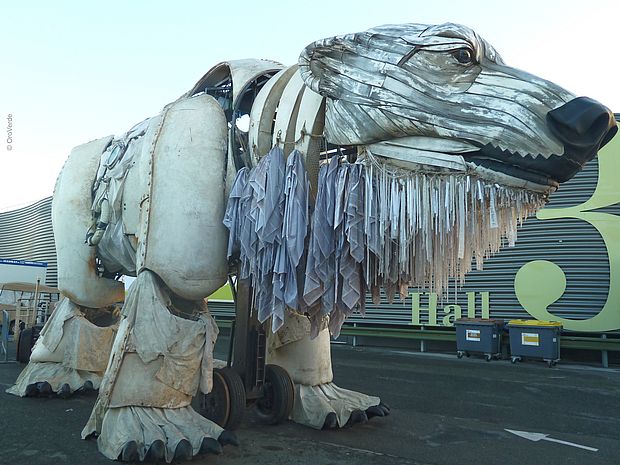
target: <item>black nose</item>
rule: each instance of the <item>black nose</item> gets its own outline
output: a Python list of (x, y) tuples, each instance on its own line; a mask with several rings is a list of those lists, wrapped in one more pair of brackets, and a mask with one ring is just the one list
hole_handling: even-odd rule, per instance
[(565, 182), (579, 172), (584, 164), (596, 156), (599, 149), (609, 142), (618, 131), (617, 123), (612, 112), (606, 107), (594, 100), (586, 97), (577, 97), (558, 108), (548, 112), (546, 117), (548, 125), (551, 131), (564, 145), (564, 154), (556, 158), (550, 176), (560, 182)]
[(617, 131), (617, 125), (613, 114), (608, 108), (596, 101), (587, 97), (578, 97), (558, 108), (547, 113), (547, 121), (553, 134), (560, 139), (568, 150), (576, 155), (581, 152), (589, 153), (594, 149), (594, 154), (610, 140)]

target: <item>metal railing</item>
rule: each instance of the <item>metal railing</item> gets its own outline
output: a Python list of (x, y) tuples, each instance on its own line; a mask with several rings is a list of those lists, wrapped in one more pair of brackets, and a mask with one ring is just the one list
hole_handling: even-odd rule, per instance
[[(440, 342), (456, 342), (456, 332), (452, 329), (429, 329), (425, 327), (415, 327), (411, 326), (395, 327), (373, 324), (363, 324), (357, 323), (345, 323), (341, 330), (341, 336), (378, 338)], [(608, 351), (620, 352), (620, 337), (609, 337), (605, 334), (598, 336), (583, 336), (572, 334), (561, 335), (560, 346), (564, 349), (571, 349), (595, 351), (601, 351), (601, 363), (603, 367), (608, 368)], [(220, 328), (226, 328), (231, 327), (234, 317), (230, 315), (215, 315), (216, 321)]]

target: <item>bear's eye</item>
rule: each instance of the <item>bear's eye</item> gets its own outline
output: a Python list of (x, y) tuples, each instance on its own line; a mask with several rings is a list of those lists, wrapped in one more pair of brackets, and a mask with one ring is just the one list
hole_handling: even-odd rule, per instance
[(452, 52), (452, 54), (457, 61), (462, 64), (472, 64), (474, 61), (474, 57), (473, 53), (470, 49), (466, 48), (462, 48)]

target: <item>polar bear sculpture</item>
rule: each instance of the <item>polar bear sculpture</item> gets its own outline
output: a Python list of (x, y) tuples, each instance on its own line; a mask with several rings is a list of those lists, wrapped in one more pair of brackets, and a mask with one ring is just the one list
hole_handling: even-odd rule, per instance
[[(434, 26), (408, 24), (377, 27), (365, 32), (318, 41), (303, 49), (298, 64), (287, 68), (265, 60), (236, 60), (215, 66), (185, 95), (119, 138), (107, 137), (74, 148), (58, 179), (53, 201), (53, 219), (58, 253), (59, 287), (67, 298), (62, 311), (56, 312), (35, 348), (31, 362), (10, 392), (18, 395), (75, 391), (88, 381), (101, 391), (83, 435), (98, 434), (99, 450), (111, 459), (136, 460), (186, 459), (198, 453), (217, 452), (234, 438), (219, 426), (197, 414), (189, 404), (198, 390), (207, 394), (212, 386), (212, 349), (218, 331), (202, 300), (227, 282), (227, 232), (222, 223), (228, 197), (236, 172), (244, 166), (252, 168), (276, 145), (287, 155), (295, 149), (304, 159), (312, 195), (317, 191), (320, 153), (347, 153), (391, 179), (412, 172), (398, 208), (377, 192), (391, 209), (385, 222), (400, 214), (403, 222), (414, 210), (407, 202), (419, 193), (421, 206), (414, 215), (425, 226), (413, 229), (396, 267), (380, 259), (368, 275), (383, 277), (362, 290), (375, 290), (382, 286), (392, 293), (409, 285), (444, 287), (447, 276), (461, 276), (477, 258), (497, 249), (504, 235), (512, 241), (517, 221), (543, 205), (549, 194), (580, 170), (617, 131), (613, 113), (596, 101), (576, 96), (552, 83), (505, 65), (492, 46), (470, 29), (453, 23)], [(341, 389), (333, 384), (327, 319), (333, 330), (347, 314), (332, 311), (341, 301), (326, 299), (330, 276), (318, 283), (314, 323), (289, 311), (268, 344), (270, 361), (286, 368), (295, 383), (296, 397), (291, 419), (315, 427), (334, 427), (388, 413), (378, 398)], [(138, 276), (128, 294), (112, 347), (98, 347), (99, 363), (75, 351), (85, 346), (59, 342), (80, 339), (84, 309), (105, 307), (124, 298), (122, 285), (113, 278), (123, 274)], [(435, 234), (444, 234), (448, 249), (429, 248)], [(237, 127), (237, 118), (250, 114), (249, 133)], [(436, 207), (453, 203), (455, 212), (444, 215)], [(110, 340), (103, 327), (101, 341)], [(415, 249), (417, 262), (406, 252)]]

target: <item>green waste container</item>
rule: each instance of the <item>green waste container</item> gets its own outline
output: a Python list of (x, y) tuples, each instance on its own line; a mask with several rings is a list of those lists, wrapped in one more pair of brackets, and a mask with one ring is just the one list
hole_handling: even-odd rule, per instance
[(484, 354), (486, 360), (489, 361), (493, 358), (499, 358), (501, 355), (501, 337), (504, 326), (504, 321), (500, 319), (468, 318), (462, 318), (455, 320), (454, 325), (456, 330), (457, 342), (457, 357), (469, 356), (471, 352)]
[(562, 327), (561, 323), (555, 322), (535, 320), (510, 320), (507, 325), (509, 332), (511, 360), (514, 363), (521, 361), (524, 357), (545, 360), (550, 367), (555, 365), (560, 359), (560, 338)]

